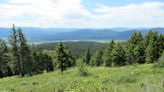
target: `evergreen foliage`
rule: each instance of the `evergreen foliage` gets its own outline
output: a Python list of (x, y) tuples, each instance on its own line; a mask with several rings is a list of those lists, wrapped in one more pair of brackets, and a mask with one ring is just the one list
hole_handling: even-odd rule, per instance
[(114, 66), (122, 66), (126, 64), (125, 50), (124, 50), (123, 46), (119, 43), (118, 43), (113, 50), (113, 60)]
[(127, 63), (127, 64), (142, 63), (144, 63), (144, 59), (143, 61), (144, 57), (144, 53), (143, 49), (144, 51), (143, 38), (140, 32), (136, 32), (138, 33), (134, 33), (128, 41), (126, 47), (126, 55), (127, 59), (126, 57)]
[[(85, 68), (86, 65), (95, 66), (103, 66), (107, 67), (116, 66), (122, 66), (132, 64), (156, 63), (159, 67), (163, 67), (164, 66), (163, 59), (164, 61), (164, 56), (162, 53), (164, 50), (164, 35), (162, 34), (158, 34), (157, 32), (153, 31), (149, 31), (147, 35), (144, 36), (139, 32), (134, 33), (131, 37), (127, 42), (121, 42), (112, 40), (109, 44), (109, 45), (104, 48), (101, 48), (94, 50), (89, 49), (93, 47), (88, 48), (85, 50), (75, 50), (78, 52), (73, 52), (69, 47), (65, 45), (61, 42), (57, 45), (55, 45), (56, 49), (55, 50), (51, 49), (38, 49), (38, 47), (34, 45), (29, 45), (25, 36), (20, 28), (16, 28), (13, 24), (13, 27), (11, 33), (8, 40), (9, 44), (9, 47), (5, 41), (0, 39), (0, 78), (8, 76), (17, 75), (25, 76), (26, 75), (33, 75), (43, 73), (44, 71), (49, 72), (53, 71), (56, 69), (60, 69), (60, 70), (63, 75), (63, 72), (68, 68), (77, 65), (80, 76), (86, 76), (87, 72)], [(79, 57), (78, 55), (83, 59), (78, 59)], [(78, 53), (83, 53), (83, 54), (76, 54)]]
[(89, 49), (86, 49), (84, 56), (84, 63), (88, 65), (89, 65), (90, 59), (91, 57)]
[(90, 65), (93, 66), (99, 66), (103, 64), (102, 56), (103, 54), (101, 50), (97, 50), (93, 56), (91, 58)]
[(77, 61), (78, 73), (81, 77), (87, 76), (88, 74), (86, 69), (85, 64), (82, 59), (78, 59)]
[(113, 55), (113, 51), (116, 43), (115, 43), (113, 39), (109, 44), (110, 45), (105, 48), (105, 49), (102, 57), (104, 62), (104, 66), (112, 66), (114, 62)]
[(163, 69), (164, 65), (164, 50), (162, 56), (158, 59), (158, 63), (155, 65), (158, 67), (162, 67)]
[(64, 45), (63, 46), (62, 42), (60, 42), (56, 50), (57, 54), (56, 52), (57, 56), (57, 64), (58, 68), (60, 68), (62, 75), (63, 73), (63, 71), (67, 69), (65, 68), (67, 68), (69, 64), (67, 63), (70, 63), (69, 56), (70, 52), (69, 55), (67, 50), (66, 52), (66, 49)]

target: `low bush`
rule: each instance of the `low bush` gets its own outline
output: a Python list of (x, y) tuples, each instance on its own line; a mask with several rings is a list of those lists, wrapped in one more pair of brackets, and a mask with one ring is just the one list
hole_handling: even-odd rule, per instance
[(155, 65), (155, 67), (164, 67), (164, 51), (161, 57), (160, 57)]
[(77, 62), (78, 74), (82, 77), (89, 75), (88, 74), (84, 63), (82, 59), (78, 59)]

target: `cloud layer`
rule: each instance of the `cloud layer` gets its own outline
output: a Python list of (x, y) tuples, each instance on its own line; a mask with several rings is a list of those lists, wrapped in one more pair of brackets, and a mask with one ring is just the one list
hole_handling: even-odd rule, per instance
[(90, 10), (89, 10), (83, 5), (81, 0), (9, 0), (8, 3), (2, 4), (0, 4), (0, 26), (3, 27), (8, 27), (14, 24), (21, 26), (43, 27), (79, 27), (96, 28), (121, 27), (164, 27), (164, 3), (160, 2), (149, 2), (138, 4), (131, 4), (124, 6), (114, 7), (102, 4), (97, 4), (97, 5), (94, 9)]

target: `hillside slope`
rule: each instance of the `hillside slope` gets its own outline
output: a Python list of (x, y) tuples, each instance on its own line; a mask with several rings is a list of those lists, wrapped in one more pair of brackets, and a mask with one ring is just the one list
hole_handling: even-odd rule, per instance
[[(90, 41), (77, 41), (75, 42), (63, 42), (64, 45), (68, 46), (69, 49), (71, 53), (75, 55), (78, 54), (79, 56), (83, 56), (87, 48), (88, 49), (90, 50), (90, 54), (93, 54), (96, 50), (100, 49), (104, 49), (108, 44), (107, 43), (103, 43)], [(54, 50), (59, 43), (57, 42), (53, 42), (51, 43), (47, 43), (37, 44), (37, 48), (42, 50), (47, 49)]]
[(164, 73), (164, 69), (160, 68), (155, 68), (151, 65), (146, 64), (144, 65), (127, 66), (121, 67), (106, 68), (104, 67), (87, 67), (87, 68), (89, 75), (86, 77), (79, 77), (76, 68), (73, 68), (69, 69), (62, 75), (57, 71), (50, 73), (45, 73), (43, 74), (30, 77), (19, 78), (18, 76), (11, 77), (0, 79), (0, 92), (164, 92), (164, 87), (163, 89), (161, 80), (163, 80)]

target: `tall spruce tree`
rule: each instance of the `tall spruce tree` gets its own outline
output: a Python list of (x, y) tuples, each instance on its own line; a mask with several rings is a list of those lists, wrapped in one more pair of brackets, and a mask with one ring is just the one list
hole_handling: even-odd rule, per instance
[(26, 73), (27, 74), (31, 75), (32, 71), (32, 62), (30, 54), (31, 54), (30, 49), (29, 51), (29, 46), (27, 45), (27, 41), (23, 33), (22, 32), (22, 31), (19, 27), (18, 32), (19, 42), (20, 46), (18, 47), (20, 47), (19, 51), (20, 55), (20, 60), (21, 70), (21, 74), (23, 77)]
[(113, 58), (114, 66), (122, 66), (126, 64), (126, 60), (125, 51), (123, 47), (120, 43), (117, 43), (113, 50)]
[(84, 55), (84, 63), (88, 65), (89, 65), (90, 59), (91, 57), (89, 49), (87, 48)]
[(93, 55), (91, 58), (90, 65), (93, 66), (99, 66), (103, 64), (102, 56), (103, 54), (101, 50), (97, 50)]
[(163, 69), (164, 65), (164, 49), (163, 52), (159, 59), (158, 60), (157, 64), (155, 65), (158, 67), (162, 67)]
[(43, 72), (44, 68), (44, 66), (42, 62), (43, 61), (41, 52), (39, 51), (37, 51), (33, 50), (32, 53), (32, 74), (39, 74)]
[(134, 58), (135, 62), (141, 64), (145, 63), (145, 55), (144, 57), (145, 51), (143, 41), (141, 42), (137, 45), (136, 46), (133, 51), (134, 53)]
[(7, 46), (5, 42), (5, 41), (0, 39), (0, 77), (3, 77), (8, 76), (8, 66), (9, 68), (8, 63), (8, 59), (7, 54), (8, 50), (7, 52)]
[[(144, 39), (145, 49), (147, 49), (147, 50), (146, 52), (145, 50), (145, 57), (146, 59), (145, 60), (150, 63), (150, 62), (154, 62), (158, 60), (160, 51), (159, 52), (158, 41), (158, 35), (156, 31), (154, 31), (150, 30), (147, 35), (146, 35)], [(146, 57), (149, 56), (150, 52), (151, 54), (151, 57)], [(148, 60), (148, 58), (151, 58), (152, 61)], [(150, 50), (149, 52), (148, 49), (149, 50)], [(153, 51), (151, 52), (150, 51)]]
[(66, 70), (67, 66), (68, 58), (67, 54), (64, 49), (65, 48), (63, 44), (62, 43), (61, 41), (58, 46), (56, 52), (57, 50), (57, 55), (58, 67), (60, 68), (62, 75), (63, 73), (63, 71)]
[(103, 57), (104, 66), (112, 66), (113, 62), (113, 50), (115, 46), (115, 43), (113, 39), (109, 44), (110, 45), (106, 47), (103, 54), (102, 59)]
[(75, 65), (75, 58), (71, 53), (68, 47), (69, 46), (64, 46), (64, 50), (66, 54), (67, 62), (66, 63), (67, 67), (71, 67)]
[(147, 47), (146, 46), (145, 55), (145, 59), (146, 63), (153, 63), (155, 61), (154, 52), (154, 45), (153, 47), (154, 43), (153, 41), (150, 41)]
[(145, 35), (144, 42), (145, 46), (148, 46), (151, 41), (156, 42), (158, 37), (158, 35), (156, 31), (151, 30)]
[(142, 34), (139, 32), (135, 32), (137, 33), (134, 33), (128, 41), (127, 43), (126, 50), (126, 58), (127, 56), (126, 60), (127, 62), (125, 63), (130, 64), (139, 63), (143, 62), (144, 64), (143, 57), (144, 59), (143, 55), (144, 57), (144, 53), (143, 49), (144, 51), (143, 39)]
[(21, 69), (20, 60), (19, 51), (19, 47), (18, 43), (19, 41), (18, 37), (17, 30), (15, 27), (15, 25), (13, 25), (13, 26), (10, 37), (9, 38), (9, 42), (11, 46), (12, 51), (11, 49), (13, 56), (13, 73), (16, 75), (18, 75), (22, 73)]
[(9, 38), (9, 40), (12, 50), (14, 62), (13, 61), (14, 69), (14, 74), (18, 74), (22, 76), (24, 76), (26, 74), (31, 74), (32, 68), (32, 61), (30, 55), (30, 51), (28, 47), (26, 39), (22, 32), (22, 30), (20, 28), (18, 29), (17, 30), (13, 24), (12, 32), (10, 33), (12, 33)]
[(164, 49), (164, 35), (162, 34), (160, 34), (157, 39), (157, 46), (156, 44), (157, 48), (158, 52), (159, 52), (157, 57), (160, 57), (161, 56)]

